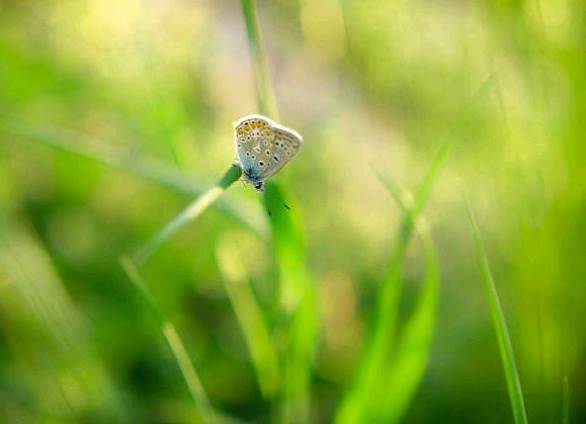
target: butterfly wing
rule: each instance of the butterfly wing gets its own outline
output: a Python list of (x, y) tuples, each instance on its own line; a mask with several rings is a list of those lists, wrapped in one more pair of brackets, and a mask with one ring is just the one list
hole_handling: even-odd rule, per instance
[(276, 124), (269, 119), (261, 115), (249, 115), (236, 122), (234, 126), (234, 139), (237, 157), (245, 178), (252, 182), (263, 181), (273, 175), (287, 163), (297, 152), (302, 143), (302, 137), (295, 131)]
[(273, 137), (270, 146), (272, 148), (263, 153), (268, 153), (268, 165), (264, 167), (262, 177), (266, 179), (273, 175), (294, 157), (302, 143), (303, 140), (300, 134), (293, 130), (274, 124), (272, 127)]
[(272, 150), (272, 141), (274, 137), (273, 124), (269, 119), (260, 115), (249, 115), (234, 123), (234, 140), (238, 161), (243, 171), (244, 176), (251, 181), (255, 181), (262, 180), (266, 170), (269, 165), (269, 156)]

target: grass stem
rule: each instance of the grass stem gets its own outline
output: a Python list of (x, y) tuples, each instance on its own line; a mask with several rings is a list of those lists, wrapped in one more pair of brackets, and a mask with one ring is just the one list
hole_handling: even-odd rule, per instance
[(264, 48), (257, 10), (256, 0), (241, 0), (241, 4), (247, 33), (247, 37), (252, 58), (253, 69), (255, 77), (255, 83), (258, 109), (260, 113), (268, 116), (279, 122), (279, 115), (274, 94), (270, 80)]
[(204, 422), (209, 423), (217, 423), (218, 419), (213, 411), (206, 393), (199, 377), (195, 370), (184, 345), (174, 326), (165, 315), (150, 292), (145, 282), (140, 274), (136, 265), (130, 258), (124, 256), (120, 258), (120, 264), (129, 279), (139, 290), (143, 298), (149, 306), (160, 326), (163, 334), (170, 348), (188, 387), (189, 391)]
[(177, 216), (160, 230), (148, 241), (139, 250), (134, 256), (134, 261), (139, 265), (143, 265), (156, 251), (160, 246), (180, 229), (198, 217), (223, 194), (227, 188), (240, 178), (241, 172), (240, 166), (232, 165), (222, 178), (213, 186), (193, 201)]
[(498, 343), (506, 379), (511, 404), (514, 418), (516, 424), (527, 424), (527, 417), (519, 375), (516, 364), (513, 349), (506, 322), (490, 266), (485, 248), (481, 238), (479, 228), (470, 204), (468, 202), (468, 214), (476, 246), (486, 296), (492, 319)]
[(265, 399), (273, 400), (278, 391), (280, 375), (277, 350), (272, 338), (271, 330), (251, 286), (245, 264), (242, 259), (241, 248), (232, 240), (226, 240), (219, 244), (216, 250), (216, 256), (223, 278), (224, 285), (245, 339), (255, 368), (261, 391)]

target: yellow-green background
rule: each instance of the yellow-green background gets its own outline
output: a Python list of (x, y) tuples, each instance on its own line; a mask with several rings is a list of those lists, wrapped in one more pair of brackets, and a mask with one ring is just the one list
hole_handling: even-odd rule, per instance
[[(356, 373), (401, 212), (376, 174), (382, 174), (413, 190), (446, 138), (455, 143), (436, 182), (425, 215), (439, 253), (442, 280), (428, 367), (402, 422), (513, 422), (506, 385), (466, 213), (466, 194), (476, 213), (510, 330), (530, 422), (562, 422), (565, 386), (572, 423), (586, 419), (585, 319), (586, 301), (586, 6), (581, 0), (480, 1), (450, 0), (273, 0), (258, 3), (268, 66), (282, 123), (303, 133), (305, 143), (296, 158), (274, 178), (288, 189), (305, 238), (307, 263), (317, 293), (316, 344), (310, 383), (312, 422), (329, 422)], [(240, 2), (233, 0), (0, 0), (0, 422), (199, 422), (182, 377), (152, 314), (119, 266), (118, 256), (133, 251), (180, 211), (193, 195), (179, 194), (131, 171), (147, 163), (162, 174), (175, 174), (195, 192), (219, 179), (233, 160), (232, 121), (257, 110), (253, 70)], [(279, 296), (273, 248), (229, 211), (236, 208), (263, 229), (267, 221), (258, 192), (237, 182), (231, 187), (219, 208), (214, 207), (163, 246), (142, 271), (155, 298), (180, 333), (214, 407), (238, 418), (262, 423), (274, 419), (271, 405), (262, 397), (242, 332), (229, 300), (217, 257), (236, 255), (270, 326), (278, 325)], [(413, 306), (424, 270), (424, 258), (414, 242), (407, 254), (400, 314), (403, 318)], [(90, 149), (124, 165), (115, 167), (46, 145), (54, 142)]]

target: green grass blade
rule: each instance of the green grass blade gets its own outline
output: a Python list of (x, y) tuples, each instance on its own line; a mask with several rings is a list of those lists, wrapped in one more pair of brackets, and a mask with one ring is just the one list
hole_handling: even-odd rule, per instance
[(252, 58), (253, 70), (255, 77), (255, 82), (257, 101), (260, 113), (268, 116), (275, 120), (279, 121), (279, 115), (269, 75), (262, 37), (257, 10), (256, 0), (241, 0), (241, 4), (247, 33), (248, 42)]
[[(309, 413), (310, 379), (317, 327), (317, 317), (315, 284), (305, 264), (305, 246), (300, 218), (296, 208), (286, 196), (284, 191), (273, 183), (268, 183), (264, 194), (265, 206), (270, 216), (274, 249), (279, 271), (280, 285), (280, 304), (286, 324), (281, 330), (285, 345), (283, 354), (284, 376), (282, 419), (286, 422), (307, 422)], [(289, 204), (290, 208), (285, 207), (283, 202)]]
[(406, 324), (398, 341), (396, 352), (386, 374), (388, 375), (387, 382), (386, 398), (378, 415), (384, 418), (384, 422), (394, 423), (399, 421), (406, 411), (420, 384), (427, 366), (435, 324), (435, 318), (437, 310), (440, 277), (438, 257), (435, 246), (422, 220), (419, 232), (426, 260), (426, 275), (418, 297), (417, 304)]
[(432, 185), (446, 159), (452, 144), (450, 139), (440, 147), (420, 185), (415, 195), (415, 203), (413, 207), (409, 208), (403, 195), (396, 185), (392, 184), (390, 191), (403, 208), (404, 212), (386, 273), (379, 288), (377, 309), (371, 338), (364, 354), (357, 378), (340, 407), (337, 418), (338, 422), (343, 423), (355, 422), (369, 416), (370, 404), (385, 398), (386, 384), (380, 382), (381, 374), (390, 358), (392, 349), (392, 343), (395, 331), (401, 287), (401, 276), (405, 254), (412, 235), (415, 223), (423, 209), (431, 190)]
[(179, 193), (189, 195), (198, 195), (204, 188), (203, 184), (195, 180), (191, 180), (170, 168), (160, 163), (152, 161), (140, 160), (123, 152), (96, 146), (104, 146), (105, 143), (74, 132), (60, 128), (53, 128), (42, 127), (23, 121), (4, 117), (0, 122), (0, 130), (21, 137), (25, 141), (37, 143), (58, 151), (69, 153), (107, 166), (132, 173), (157, 183)]
[(478, 259), (480, 263), (481, 272), (485, 291), (498, 343), (504, 370), (515, 423), (520, 424), (522, 423), (527, 424), (527, 417), (520, 380), (514, 356), (513, 348), (500, 302), (484, 245), (482, 241), (477, 223), (470, 205), (468, 203), (468, 213), (477, 250)]
[(210, 423), (214, 423), (218, 422), (218, 416), (213, 410), (211, 406), (206, 393), (199, 377), (195, 370), (184, 345), (174, 326), (166, 316), (153, 297), (134, 263), (127, 257), (121, 257), (120, 262), (121, 266), (130, 281), (136, 286), (153, 313), (159, 323), (162, 332), (173, 354), (188, 387), (189, 391), (204, 422)]
[(411, 211), (414, 220), (421, 214), (430, 195), (431, 190), (440, 170), (442, 169), (454, 143), (453, 139), (448, 138), (440, 147), (436, 153), (427, 172), (415, 193), (413, 205)]
[(400, 186), (393, 178), (389, 178), (385, 177), (379, 172), (375, 170), (375, 173), (381, 183), (382, 183), (404, 213), (411, 213), (412, 205), (413, 201), (412, 194), (408, 192)]
[(265, 399), (273, 399), (277, 393), (279, 385), (279, 378), (278, 355), (268, 326), (250, 285), (247, 279), (247, 273), (241, 259), (241, 252), (236, 242), (225, 240), (216, 248), (216, 254), (227, 293), (236, 315), (237, 319), (245, 337), (258, 378), (261, 390)]
[(400, 285), (402, 266), (408, 243), (410, 239), (413, 224), (411, 214), (406, 212), (402, 220), (386, 275), (381, 283), (379, 291), (375, 322), (372, 328), (371, 336), (362, 359), (356, 379), (340, 405), (336, 419), (338, 423), (348, 423), (360, 422), (370, 416), (369, 405), (371, 401), (382, 402), (382, 388), (380, 384), (380, 375), (389, 359), (396, 323), (400, 290)]
[[(435, 320), (439, 287), (439, 264), (435, 247), (427, 228), (426, 222), (421, 218), (419, 224), (416, 228), (421, 238), (426, 260), (426, 276), (420, 292), (417, 304), (401, 335), (397, 344), (397, 351), (388, 369), (387, 399), (380, 404), (382, 410), (377, 414), (387, 422), (398, 422), (406, 410), (423, 376), (428, 360)], [(383, 178), (379, 173), (379, 177), (405, 214), (412, 214), (412, 195), (397, 184), (393, 178)], [(433, 173), (437, 173), (437, 166), (432, 165)], [(440, 157), (445, 157), (442, 151)]]
[[(281, 420), (285, 422), (305, 422), (309, 421), (310, 399), (310, 380), (317, 325), (317, 317), (315, 285), (305, 263), (305, 249), (300, 218), (294, 207), (290, 210), (283, 205), (284, 192), (276, 183), (269, 183), (266, 187), (264, 198), (265, 206), (269, 214), (274, 248), (279, 270), (281, 307), (286, 324), (279, 329), (284, 340), (283, 362), (285, 367), (283, 380)], [(268, 73), (266, 57), (264, 51), (255, 0), (241, 0), (241, 4), (253, 63), (259, 112), (279, 121), (278, 111)]]
[[(429, 197), (434, 183), (454, 144), (452, 135), (446, 134), (426, 173), (418, 187), (412, 200), (392, 181), (384, 183), (404, 211), (386, 272), (379, 289), (377, 309), (371, 335), (360, 365), (358, 375), (342, 401), (336, 417), (338, 423), (351, 423), (368, 419), (372, 404), (385, 397), (386, 385), (380, 381), (381, 374), (391, 357), (401, 288), (401, 275), (404, 258), (416, 221), (422, 212)], [(493, 84), (494, 76), (490, 75), (483, 83), (463, 110), (462, 119), (469, 117), (475, 103), (489, 91)]]
[(178, 215), (153, 236), (134, 256), (135, 262), (140, 265), (144, 264), (154, 253), (160, 246), (180, 229), (198, 217), (223, 194), (227, 188), (240, 178), (241, 174), (240, 166), (232, 165), (222, 178), (213, 186), (193, 201)]
[[(117, 169), (136, 175), (179, 193), (190, 197), (201, 195), (205, 190), (205, 184), (197, 179), (190, 178), (156, 161), (142, 159), (138, 160), (133, 156), (129, 156), (123, 152), (111, 151), (94, 147), (103, 143), (66, 130), (53, 128), (43, 128), (13, 119), (9, 122), (4, 118), (0, 123), (0, 130), (10, 134), (18, 136), (25, 140), (39, 144), (61, 152), (71, 154)], [(226, 202), (221, 199), (216, 203), (219, 209), (235, 218), (245, 226), (265, 239), (267, 230), (260, 218), (252, 212), (248, 206), (242, 202)], [(76, 140), (84, 140), (88, 142), (80, 143)]]

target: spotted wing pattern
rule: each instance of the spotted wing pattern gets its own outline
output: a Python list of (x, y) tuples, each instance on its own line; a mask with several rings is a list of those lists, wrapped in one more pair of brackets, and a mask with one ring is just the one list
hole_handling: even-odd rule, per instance
[(266, 179), (273, 175), (294, 157), (302, 143), (302, 137), (295, 131), (275, 125), (273, 129), (274, 136), (273, 141), (273, 148), (271, 152), (268, 165), (263, 176)]
[(249, 115), (236, 122), (234, 126), (234, 139), (238, 161), (243, 171), (244, 177), (251, 182), (262, 181), (273, 175), (293, 157), (302, 143), (302, 137), (294, 131), (276, 124), (269, 119), (261, 115)]

